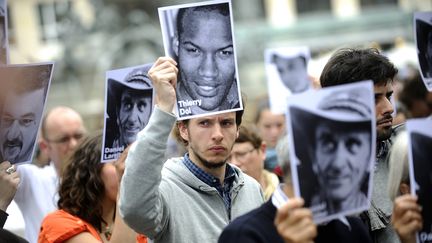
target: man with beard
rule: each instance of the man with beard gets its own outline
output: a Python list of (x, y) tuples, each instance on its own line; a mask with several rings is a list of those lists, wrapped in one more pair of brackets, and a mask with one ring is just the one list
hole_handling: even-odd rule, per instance
[(30, 162), (38, 130), (41, 119), (51, 71), (51, 66), (24, 66), (18, 67), (2, 68), (0, 73), (1, 77), (1, 83), (7, 91), (4, 94), (0, 118), (0, 153), (3, 159), (11, 162), (12, 164), (17, 163)]
[(374, 84), (376, 125), (377, 135), (376, 161), (374, 174), (372, 199), (370, 208), (362, 216), (368, 225), (372, 235), (373, 241), (382, 243), (387, 242), (391, 243), (400, 242), (396, 234), (390, 223), (391, 214), (393, 205), (387, 193), (382, 193), (387, 190), (388, 170), (388, 154), (395, 135), (398, 129), (392, 127), (392, 114), (394, 109), (390, 99), (393, 93), (393, 80), (398, 71), (392, 63), (375, 49), (340, 49), (330, 59), (324, 68), (320, 78), (321, 85), (323, 88), (331, 86), (344, 84), (367, 80), (372, 80)]
[(168, 137), (177, 118), (171, 112), (176, 101), (177, 69), (177, 63), (170, 57), (161, 57), (155, 63), (148, 73), (153, 83), (157, 103), (148, 123), (144, 130), (138, 133), (137, 140), (132, 145), (128, 154), (124, 175), (122, 179), (120, 193), (120, 212), (126, 223), (136, 231), (145, 235), (157, 242), (216, 242), (223, 228), (233, 219), (259, 206), (263, 201), (263, 196), (259, 184), (252, 178), (243, 173), (238, 168), (227, 163), (227, 158), (231, 155), (231, 150), (238, 135), (239, 126), (241, 122), (243, 111), (229, 112), (186, 120), (178, 121), (175, 128), (178, 139), (187, 146), (187, 153), (182, 157), (168, 159), (165, 163), (165, 155)]
[(185, 8), (180, 8), (177, 17), (177, 34), (173, 40), (173, 50), (177, 58), (179, 71), (179, 81), (177, 87), (177, 98), (179, 110), (182, 111), (188, 101), (194, 101), (197, 105), (190, 106), (192, 112), (185, 115), (195, 115), (210, 111), (218, 111), (236, 108), (240, 108), (237, 86), (237, 81), (235, 77), (235, 62), (230, 18), (229, 5), (228, 3), (217, 4)]

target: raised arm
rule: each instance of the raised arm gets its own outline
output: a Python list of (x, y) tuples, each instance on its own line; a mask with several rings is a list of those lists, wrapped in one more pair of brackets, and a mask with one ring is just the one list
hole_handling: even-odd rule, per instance
[(177, 74), (178, 70), (175, 61), (168, 57), (160, 57), (155, 63), (149, 71), (149, 75), (152, 80), (156, 96), (156, 106), (147, 126), (138, 134), (136, 142), (133, 143), (129, 151), (126, 161), (124, 174), (121, 182), (120, 193), (120, 213), (126, 223), (137, 232), (141, 233), (153, 238), (165, 229), (169, 213), (164, 205), (164, 200), (159, 189), (161, 182), (161, 172), (164, 162), (164, 158), (168, 137), (173, 126), (177, 118), (171, 113), (176, 101), (175, 89), (177, 80)]

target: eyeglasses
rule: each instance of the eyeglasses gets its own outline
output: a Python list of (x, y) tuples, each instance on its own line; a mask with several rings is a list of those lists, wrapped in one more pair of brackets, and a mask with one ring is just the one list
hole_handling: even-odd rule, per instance
[(235, 160), (240, 160), (244, 159), (247, 155), (254, 151), (257, 148), (253, 148), (247, 151), (241, 152), (232, 152), (229, 157), (228, 160), (237, 159)]
[(70, 135), (66, 135), (61, 137), (57, 139), (49, 140), (51, 139), (46, 139), (48, 142), (53, 143), (63, 144), (69, 142), (71, 139), (80, 140), (84, 137), (84, 133), (75, 133), (77, 134)]
[(33, 116), (21, 118), (14, 118), (10, 116), (4, 115), (6, 116), (1, 117), (1, 122), (3, 126), (7, 127), (11, 127), (15, 121), (18, 121), (18, 124), (23, 127), (28, 127), (28, 126), (36, 124), (36, 122)]

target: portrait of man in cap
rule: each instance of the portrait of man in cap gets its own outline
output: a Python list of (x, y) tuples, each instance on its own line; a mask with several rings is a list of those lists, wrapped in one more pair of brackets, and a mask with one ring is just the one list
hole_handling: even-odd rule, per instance
[(107, 90), (106, 105), (107, 117), (105, 123), (105, 133), (103, 157), (102, 161), (108, 161), (116, 159), (125, 148), (136, 140), (137, 133), (143, 129), (147, 124), (153, 109), (153, 89), (150, 78), (146, 75), (151, 66), (151, 63), (144, 66), (111, 71), (111, 72), (126, 73), (124, 79), (114, 78), (109, 77), (109, 72), (107, 72)]
[(22, 65), (4, 66), (0, 67), (0, 84), (2, 88), (0, 108), (0, 159), (10, 161), (12, 164), (30, 162), (32, 157), (40, 122), (41, 122), (51, 75), (53, 64), (39, 64), (35, 65)]
[(296, 157), (299, 163), (297, 168), (300, 194), (305, 200), (305, 205), (310, 208), (318, 221), (341, 214), (364, 210), (368, 207), (369, 183), (371, 164), (373, 160), (373, 136), (372, 109), (366, 102), (372, 98), (372, 90), (352, 89), (353, 90), (332, 92), (321, 99), (314, 111), (295, 106), (290, 106), (289, 111)]
[[(220, 1), (220, 3), (179, 5), (172, 7), (159, 8), (163, 34), (168, 29), (174, 31), (164, 34), (164, 42), (167, 54), (171, 55), (177, 62), (179, 71), (176, 90), (177, 100), (177, 111), (180, 118), (186, 119), (196, 115), (227, 111), (237, 110), (242, 108), (239, 85), (237, 76), (230, 7), (230, 3), (226, 1)], [(172, 16), (171, 22), (167, 22), (165, 16)]]

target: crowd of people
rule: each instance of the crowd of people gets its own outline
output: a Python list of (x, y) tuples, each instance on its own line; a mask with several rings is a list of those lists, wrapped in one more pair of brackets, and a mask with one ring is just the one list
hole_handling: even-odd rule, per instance
[[(0, 165), (0, 242), (29, 242), (33, 243), (78, 242), (282, 242), (296, 243), (311, 242), (334, 242), (413, 243), (423, 224), (422, 209), (415, 196), (410, 194), (408, 163), (408, 141), (403, 122), (396, 125), (393, 118), (395, 110), (392, 101), (398, 70), (379, 50), (371, 48), (349, 48), (337, 50), (326, 64), (319, 79), (321, 88), (334, 87), (370, 79), (373, 84), (375, 111), (364, 112), (351, 106), (326, 105), (326, 109), (376, 117), (376, 132), (369, 134), (370, 125), (359, 122), (347, 125), (319, 117), (310, 118), (306, 116), (298, 121), (310, 141), (304, 143), (303, 147), (327, 154), (311, 161), (311, 171), (318, 178), (296, 178), (308, 181), (316, 180), (322, 190), (317, 195), (326, 194), (331, 212), (344, 211), (344, 205), (364, 201), (368, 198), (362, 191), (363, 182), (370, 176), (357, 168), (364, 167), (366, 163), (357, 164), (346, 154), (353, 153), (357, 160), (366, 161), (371, 155), (375, 159), (370, 207), (360, 214), (346, 215), (325, 222), (315, 223), (310, 205), (315, 199), (296, 197), (290, 163), (290, 141), (287, 132), (285, 115), (273, 113), (266, 98), (257, 107), (256, 118), (253, 124), (242, 124), (244, 108), (181, 120), (174, 112), (180, 96), (190, 92), (186, 99), (198, 99), (195, 92), (209, 94), (200, 98), (203, 104), (197, 112), (201, 113), (203, 108), (219, 112), (219, 106), (239, 107), (239, 103), (227, 99), (237, 82), (232, 70), (223, 70), (234, 63), (232, 38), (223, 31), (229, 23), (229, 14), (217, 8), (198, 7), (181, 11), (178, 25), (183, 32), (174, 40), (173, 48), (177, 58), (159, 57), (145, 75), (146, 81), (151, 81), (156, 105), (146, 123), (130, 142), (121, 131), (119, 140), (126, 148), (115, 162), (100, 163), (103, 149), (101, 133), (89, 134), (79, 113), (69, 107), (59, 106), (51, 109), (43, 116), (38, 144), (41, 152), (50, 158), (49, 164), (41, 167), (33, 164), (13, 165), (6, 158)], [(398, 95), (406, 105), (402, 120), (407, 118), (432, 115), (430, 91), (414, 98), (410, 82), (419, 81), (418, 76), (407, 83)], [(25, 219), (25, 237), (20, 237), (2, 228), (8, 216), (6, 210), (13, 199), (18, 205)], [(210, 82), (212, 76), (219, 75), (219, 79), (229, 79), (216, 95), (199, 81)], [(171, 135), (186, 152), (180, 156), (167, 157)], [(349, 190), (324, 181), (328, 177), (337, 177), (340, 173), (350, 185)], [(199, 29), (208, 25), (221, 26), (221, 31), (205, 32), (207, 39), (195, 39)], [(367, 146), (372, 138), (376, 138), (376, 151)], [(112, 112), (120, 117), (122, 110), (121, 106)], [(198, 20), (192, 25), (182, 26), (191, 19)], [(361, 102), (353, 97), (342, 102)], [(122, 119), (113, 120), (122, 128)], [(131, 107), (139, 107), (135, 99)], [(214, 49), (222, 41), (222, 47)]]

